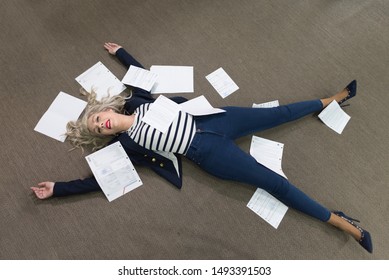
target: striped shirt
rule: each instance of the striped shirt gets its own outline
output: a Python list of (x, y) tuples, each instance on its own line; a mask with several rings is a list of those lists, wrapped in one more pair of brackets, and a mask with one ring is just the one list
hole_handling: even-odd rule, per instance
[(135, 116), (134, 123), (128, 130), (128, 135), (138, 144), (149, 150), (170, 152), (182, 154), (186, 153), (195, 134), (196, 128), (193, 116), (185, 112), (179, 111), (178, 115), (172, 123), (166, 133), (163, 133), (142, 121), (142, 119), (150, 107), (151, 103), (147, 103), (139, 106), (134, 112)]

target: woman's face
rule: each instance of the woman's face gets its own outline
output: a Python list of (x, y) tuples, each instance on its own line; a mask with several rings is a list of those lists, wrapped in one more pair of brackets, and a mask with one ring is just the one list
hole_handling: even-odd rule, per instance
[(88, 130), (95, 134), (100, 135), (114, 135), (122, 131), (120, 127), (120, 114), (117, 113), (110, 109), (109, 110), (93, 114), (88, 118), (87, 123)]

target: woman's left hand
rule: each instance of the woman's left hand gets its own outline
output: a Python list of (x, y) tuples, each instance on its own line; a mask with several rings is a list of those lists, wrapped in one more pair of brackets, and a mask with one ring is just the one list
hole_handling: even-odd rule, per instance
[(115, 55), (117, 50), (123, 47), (115, 43), (107, 42), (105, 44), (104, 42), (104, 47), (110, 54)]

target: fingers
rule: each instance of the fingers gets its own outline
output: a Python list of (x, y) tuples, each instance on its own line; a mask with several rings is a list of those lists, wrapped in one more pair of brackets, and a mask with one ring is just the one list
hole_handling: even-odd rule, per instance
[(31, 187), (32, 192), (33, 191), (37, 198), (41, 199), (45, 199), (51, 197), (53, 194), (54, 182), (40, 182), (39, 184), (38, 182), (38, 187)]
[(45, 199), (46, 197), (44, 190), (44, 188), (32, 187), (31, 188), (32, 192), (33, 191), (37, 198), (41, 199)]
[(121, 46), (115, 43), (107, 42), (105, 42), (104, 45), (104, 47), (109, 53), (114, 55), (119, 48), (121, 48)]
[(110, 50), (114, 49), (115, 48), (119, 46), (115, 43), (106, 42), (105, 44), (104, 42), (104, 45), (105, 49)]

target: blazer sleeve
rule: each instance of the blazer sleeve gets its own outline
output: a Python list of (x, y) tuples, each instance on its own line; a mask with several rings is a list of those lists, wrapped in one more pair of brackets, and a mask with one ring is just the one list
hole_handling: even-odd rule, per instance
[(121, 48), (117, 50), (115, 55), (124, 66), (128, 69), (131, 65), (136, 66), (142, 68), (144, 68), (142, 64), (139, 62), (123, 48)]
[(59, 197), (77, 194), (81, 194), (101, 190), (95, 178), (93, 176), (85, 179), (80, 179), (67, 182), (55, 182), (54, 188), (53, 191), (53, 197)]
[[(144, 68), (142, 64), (139, 62), (123, 48), (121, 48), (116, 51), (116, 56), (121, 63), (128, 69), (131, 65), (136, 66), (142, 68)], [(142, 102), (150, 102), (154, 100), (149, 91), (136, 87), (132, 87), (132, 97), (134, 97), (143, 100)], [(131, 107), (137, 107), (137, 102), (133, 102), (131, 103), (136, 103)], [(130, 110), (126, 108), (127, 112), (128, 111)]]
[[(141, 165), (149, 168), (160, 176), (168, 181), (178, 188), (182, 188), (182, 165), (181, 158), (177, 155), (179, 174), (177, 172), (172, 162), (168, 159), (150, 150), (145, 149), (137, 144), (123, 132), (118, 138), (110, 143), (120, 140), (127, 154), (135, 165)], [(79, 179), (66, 182), (55, 182), (53, 193), (53, 197), (60, 197), (97, 191), (102, 191), (94, 176), (90, 177), (85, 179)]]

